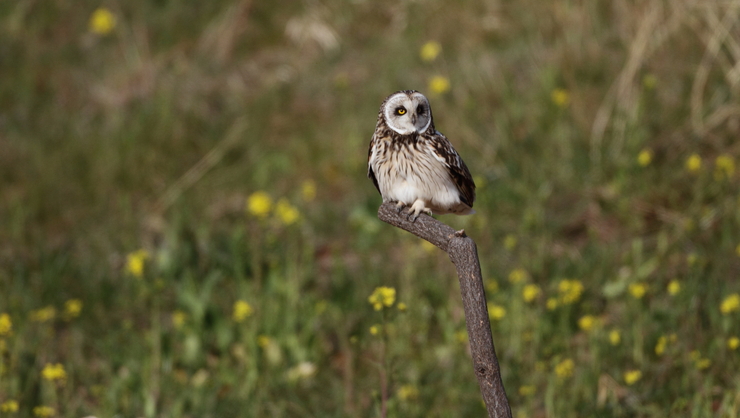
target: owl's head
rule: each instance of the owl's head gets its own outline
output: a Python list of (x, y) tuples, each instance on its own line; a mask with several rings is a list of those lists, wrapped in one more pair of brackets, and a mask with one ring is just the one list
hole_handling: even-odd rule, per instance
[(405, 90), (394, 93), (386, 98), (381, 107), (381, 117), (389, 128), (401, 135), (408, 135), (414, 133), (422, 133), (433, 127), (431, 107), (427, 98), (422, 94), (413, 90)]

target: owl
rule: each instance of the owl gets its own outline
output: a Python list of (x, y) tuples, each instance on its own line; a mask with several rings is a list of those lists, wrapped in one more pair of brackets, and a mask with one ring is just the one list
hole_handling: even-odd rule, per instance
[(413, 223), (422, 211), (430, 215), (451, 213), (462, 215), (475, 213), (472, 208), (475, 197), (475, 185), (469, 170), (448, 139), (435, 129), (429, 100), (422, 94), (413, 90), (403, 90), (388, 96), (381, 105), (375, 130), (369, 147), (368, 164), (368, 176), (379, 191), (384, 202), (396, 202), (399, 212), (407, 205), (409, 218)]

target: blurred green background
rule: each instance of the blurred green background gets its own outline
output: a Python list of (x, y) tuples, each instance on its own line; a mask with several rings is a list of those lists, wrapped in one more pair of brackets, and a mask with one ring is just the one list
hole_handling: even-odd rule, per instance
[(479, 417), (485, 414), (471, 364), (457, 279), (446, 254), (376, 219), (380, 197), (366, 176), (367, 149), (382, 98), (399, 89), (418, 89), (431, 99), (437, 128), (448, 136), (465, 160), (478, 183), (477, 214), (467, 217), (441, 216), (442, 221), (465, 230), (478, 244), (504, 383), (516, 417), (735, 417), (740, 415), (740, 214), (736, 162), (740, 154), (740, 1), (675, 0), (605, 1), (468, 0), (259, 2), (250, 0), (89, 2), (19, 0), (0, 2), (0, 417)]

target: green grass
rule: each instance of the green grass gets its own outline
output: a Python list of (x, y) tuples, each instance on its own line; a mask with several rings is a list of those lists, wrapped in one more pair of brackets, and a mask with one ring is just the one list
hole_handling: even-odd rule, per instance
[[(491, 322), (508, 397), (516, 417), (735, 417), (740, 409), (740, 349), (729, 348), (728, 339), (740, 336), (739, 311), (721, 303), (740, 290), (740, 211), (736, 74), (737, 3), (646, 2), (453, 2), (329, 1), (321, 3), (210, 2), (189, 6), (165, 0), (116, 3), (5, 2), (0, 7), (0, 311), (13, 329), (0, 327), (0, 417), (45, 415), (37, 406), (53, 407), (52, 416), (230, 417), (379, 417), (385, 399), (388, 417), (485, 416), (467, 348), (464, 318), (455, 271), (445, 254), (376, 219), (380, 198), (366, 175), (366, 152), (382, 98), (399, 89), (417, 89), (430, 96), (437, 128), (450, 138), (478, 181), (477, 214), (469, 217), (441, 216), (441, 220), (465, 231), (476, 240), (491, 304), (504, 308), (504, 316)], [(274, 204), (263, 219), (245, 210), (247, 198), (258, 190), (300, 212), (299, 220), (286, 226)], [(109, 8), (118, 23), (108, 35), (94, 34), (87, 25), (91, 15), (100, 6)], [(376, 312), (367, 299), (378, 285), (397, 289), (394, 306)], [(578, 280), (584, 289), (567, 304), (559, 287), (563, 279)], [(435, 60), (423, 61), (418, 52), (427, 41), (440, 41), (443, 50)], [(434, 75), (448, 78), (451, 90), (434, 95), (427, 84)], [(131, 271), (128, 258), (140, 249), (147, 253), (140, 276)], [(61, 363), (65, 379), (45, 379), (43, 369)], [(239, 322), (233, 315), (236, 301), (246, 301), (252, 310)], [(529, 303), (522, 298), (525, 285), (538, 285), (541, 293)], [(702, 167), (692, 172), (685, 163), (695, 153)], [(638, 369), (642, 377), (628, 385), (624, 375)], [(72, 299), (82, 303), (78, 316), (66, 306)], [(578, 325), (587, 314), (595, 321), (589, 330)], [(315, 199), (302, 191), (311, 182), (317, 187)], [(666, 289), (675, 279), (681, 290), (673, 296)], [(526, 273), (521, 281), (508, 279), (519, 268)]]

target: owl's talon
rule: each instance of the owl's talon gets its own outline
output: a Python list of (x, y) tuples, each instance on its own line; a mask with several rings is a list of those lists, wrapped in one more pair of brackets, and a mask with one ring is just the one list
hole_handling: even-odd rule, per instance
[(405, 206), (402, 202), (398, 202), (396, 206), (396, 209), (397, 213), (401, 213), (403, 209)]

